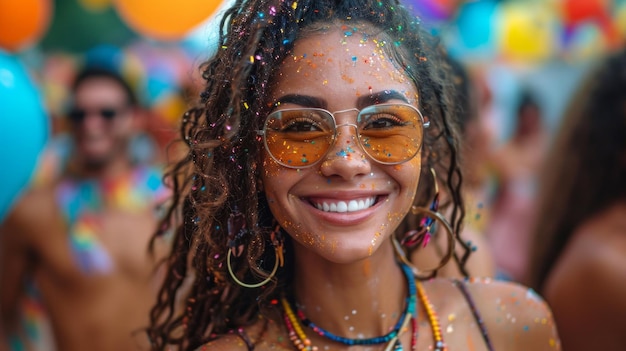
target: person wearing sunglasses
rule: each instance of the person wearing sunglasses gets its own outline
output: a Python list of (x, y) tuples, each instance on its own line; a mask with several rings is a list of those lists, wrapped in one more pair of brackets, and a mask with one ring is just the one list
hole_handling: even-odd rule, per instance
[[(450, 238), (446, 258), (451, 258), (462, 218), (460, 189), (462, 177), (456, 157), (459, 142), (454, 113), (453, 87), (435, 44), (399, 1), (253, 0), (236, 2), (224, 13), (215, 55), (202, 65), (206, 82), (199, 105), (183, 115), (181, 131), (189, 153), (169, 174), (174, 185), (171, 218), (182, 215), (175, 232), (174, 247), (165, 263), (167, 272), (147, 330), (153, 350), (559, 350), (559, 340), (547, 305), (531, 291), (516, 284), (487, 281), (432, 279), (427, 267), (415, 267), (407, 257), (421, 245), (404, 246), (414, 239), (394, 235), (394, 231), (409, 211), (424, 216), (419, 233), (427, 232), (435, 221)], [(441, 162), (448, 175), (447, 190), (455, 208), (446, 219), (434, 210), (418, 205), (433, 200), (416, 192), (422, 168), (432, 162)], [(184, 289), (186, 278), (192, 282)]]
[(74, 94), (67, 116), (74, 143), (75, 150), (73, 163), (89, 172), (93, 171), (97, 172), (111, 161), (124, 160), (128, 150), (129, 143), (133, 135), (138, 132), (137, 125), (140, 119), (140, 112), (135, 95), (128, 84), (106, 69), (92, 68), (78, 74), (73, 87)]
[[(168, 193), (161, 181), (162, 173), (158, 166), (134, 164), (128, 151), (129, 140), (137, 133), (139, 107), (133, 91), (125, 80), (114, 72), (97, 68), (87, 68), (78, 74), (72, 87), (71, 107), (68, 117), (74, 146), (68, 165), (61, 177), (50, 186), (45, 184), (30, 191), (18, 204), (0, 228), (0, 259), (0, 307), (3, 327), (11, 331), (19, 329), (18, 302), (26, 296), (25, 283), (36, 288), (38, 299), (34, 300), (49, 319), (55, 344), (45, 349), (69, 350), (136, 350), (139, 345), (146, 345), (144, 335), (136, 333), (148, 324), (148, 312), (156, 297), (154, 270), (157, 257), (148, 254), (149, 239), (156, 228), (158, 216), (157, 207), (167, 198)], [(166, 252), (168, 243), (160, 242), (156, 247), (157, 253)]]

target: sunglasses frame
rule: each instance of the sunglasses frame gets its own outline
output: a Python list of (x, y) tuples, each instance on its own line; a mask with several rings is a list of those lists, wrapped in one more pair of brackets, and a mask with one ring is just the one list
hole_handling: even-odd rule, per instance
[[(67, 117), (69, 121), (76, 124), (84, 122), (88, 115), (93, 114), (97, 114), (98, 116), (106, 121), (112, 121), (118, 116), (124, 113), (130, 106), (123, 106), (121, 107), (108, 107), (92, 109), (74, 108), (67, 113)], [(78, 118), (71, 116), (78, 114), (80, 111), (80, 117)], [(107, 112), (112, 112), (112, 114), (106, 113)]]
[[(368, 106), (362, 109), (354, 108), (336, 111), (332, 112), (322, 108), (306, 107), (275, 110), (268, 114), (263, 124), (263, 130), (257, 130), (257, 135), (262, 136), (265, 149), (275, 162), (284, 167), (295, 169), (304, 169), (312, 167), (318, 163), (326, 157), (335, 144), (339, 134), (338, 129), (344, 126), (351, 126), (355, 128), (357, 140), (360, 148), (370, 159), (379, 164), (386, 165), (397, 165), (408, 161), (415, 157), (421, 149), (423, 144), (423, 140), (424, 130), (430, 126), (430, 121), (425, 120), (420, 110), (416, 107), (410, 104), (400, 103), (386, 103), (384, 104), (377, 104)], [(353, 123), (349, 123), (337, 124), (335, 116), (337, 114), (350, 112), (354, 111), (357, 112), (357, 121), (359, 115), (365, 110), (383, 106), (401, 106), (408, 107), (418, 113), (422, 128), (422, 139), (414, 155), (404, 160), (397, 162), (382, 162), (371, 156), (364, 147), (362, 142), (360, 133), (357, 125)], [(290, 111), (320, 111), (330, 116), (334, 126), (334, 131), (332, 140), (324, 154), (317, 161), (301, 166), (295, 166), (282, 162), (275, 157), (271, 151), (267, 142), (267, 136), (266, 131), (268, 122), (273, 114), (288, 112)]]

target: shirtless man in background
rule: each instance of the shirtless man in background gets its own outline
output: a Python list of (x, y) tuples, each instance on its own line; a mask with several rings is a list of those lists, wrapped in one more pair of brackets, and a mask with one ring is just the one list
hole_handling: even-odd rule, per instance
[[(10, 335), (18, 332), (20, 319), (19, 302), (25, 295), (25, 282), (31, 282), (36, 286), (50, 322), (56, 349), (60, 351), (89, 350), (134, 350), (146, 348), (147, 342), (141, 329), (148, 324), (150, 308), (155, 301), (158, 284), (155, 272), (157, 257), (148, 254), (148, 242), (157, 225), (156, 208), (168, 195), (161, 181), (161, 172), (157, 168), (132, 163), (127, 147), (136, 130), (140, 116), (136, 98), (130, 86), (117, 74), (101, 69), (87, 69), (78, 75), (72, 88), (73, 96), (72, 107), (68, 115), (74, 146), (73, 153), (63, 176), (52, 185), (34, 189), (22, 198), (0, 227), (0, 308), (4, 333)], [(163, 242), (158, 251), (166, 252), (167, 244)]]

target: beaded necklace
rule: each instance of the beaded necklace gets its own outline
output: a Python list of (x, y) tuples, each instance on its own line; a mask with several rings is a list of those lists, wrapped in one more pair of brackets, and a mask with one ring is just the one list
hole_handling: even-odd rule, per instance
[(420, 281), (416, 283), (417, 288), (418, 296), (424, 307), (430, 324), (432, 329), (435, 343), (433, 351), (447, 351), (447, 347), (443, 340), (440, 324), (438, 319), (437, 314), (424, 289)]
[(284, 297), (280, 299), (283, 306), (285, 324), (288, 330), (289, 337), (294, 345), (298, 350), (311, 351), (318, 351), (317, 346), (313, 346), (308, 338), (302, 329), (288, 301)]
[(389, 342), (389, 347), (385, 348), (390, 351), (393, 344), (393, 350), (402, 351), (402, 346), (398, 339), (401, 330), (405, 328), (410, 320), (412, 331), (412, 345), (416, 344), (417, 330), (417, 325), (416, 321), (417, 311), (416, 307), (417, 297), (417, 291), (412, 271), (410, 267), (403, 263), (401, 267), (406, 278), (409, 290), (409, 295), (406, 300), (406, 306), (405, 310), (392, 330), (388, 333), (384, 335), (365, 339), (355, 339), (338, 336), (316, 325), (307, 318), (301, 310), (297, 309), (299, 320), (296, 317), (290, 304), (285, 298), (281, 299), (284, 311), (285, 324), (289, 332), (289, 336), (292, 341), (298, 350), (315, 350), (318, 348), (313, 346), (300, 326), (300, 322), (314, 331), (318, 334), (331, 340), (348, 346), (359, 345), (375, 345)]
[[(448, 349), (444, 342), (437, 314), (421, 283), (413, 279), (412, 272), (408, 266), (403, 264), (401, 266), (408, 280), (410, 295), (407, 299), (407, 307), (399, 321), (391, 332), (383, 336), (366, 339), (355, 339), (339, 337), (315, 325), (313, 327), (309, 326), (320, 335), (337, 342), (343, 343), (350, 346), (355, 345), (374, 345), (389, 342), (384, 351), (403, 351), (403, 347), (399, 341), (399, 336), (402, 330), (404, 330), (410, 321), (411, 327), (411, 342), (410, 347), (412, 351), (416, 351), (418, 333), (416, 300), (419, 299), (426, 312), (428, 320), (433, 332), (434, 342), (434, 351), (447, 351)], [(299, 311), (300, 318), (296, 317), (296, 315), (287, 299), (283, 297), (281, 300), (284, 312), (284, 321), (289, 333), (289, 337), (296, 349), (304, 351), (319, 351), (318, 347), (313, 345), (303, 330), (299, 319), (306, 319), (303, 314)], [(359, 343), (363, 341), (369, 341), (369, 343)], [(388, 335), (394, 335), (389, 338)], [(346, 342), (352, 342), (350, 345)], [(375, 343), (372, 341), (379, 341)]]
[[(281, 299), (284, 309), (284, 319), (288, 332), (289, 337), (296, 349), (304, 351), (319, 351), (318, 347), (312, 344), (310, 340), (306, 335), (303, 330), (289, 303), (284, 298)], [(412, 330), (411, 345), (411, 350), (416, 351), (417, 329), (417, 325), (416, 318), (410, 314), (406, 314), (398, 333), (390, 340), (384, 350), (387, 351), (403, 351), (403, 347), (398, 338), (401, 331), (405, 329), (410, 321)]]
[(416, 301), (417, 301), (415, 281), (411, 269), (406, 265), (402, 263), (401, 267), (406, 278), (409, 290), (409, 295), (406, 300), (406, 308), (394, 327), (390, 332), (382, 336), (363, 339), (348, 338), (336, 335), (318, 326), (308, 319), (300, 309), (297, 309), (297, 314), (302, 324), (310, 328), (318, 334), (331, 340), (348, 346), (357, 345), (374, 345), (388, 342), (397, 336), (407, 315), (414, 316), (416, 311)]

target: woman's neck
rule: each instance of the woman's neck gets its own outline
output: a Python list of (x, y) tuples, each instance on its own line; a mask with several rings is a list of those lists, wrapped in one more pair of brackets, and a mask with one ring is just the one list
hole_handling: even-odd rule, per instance
[[(334, 334), (349, 338), (368, 338), (386, 334), (395, 326), (405, 310), (408, 293), (407, 279), (395, 259), (391, 242), (387, 239), (372, 256), (359, 262), (348, 264), (339, 264), (328, 261), (318, 256), (312, 257), (307, 249), (297, 248), (295, 276), (295, 292), (297, 305), (308, 319), (318, 326)], [(314, 334), (308, 330), (307, 334)]]

